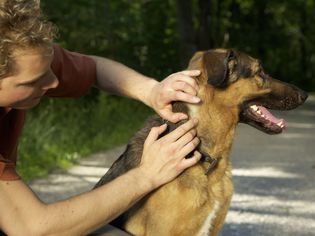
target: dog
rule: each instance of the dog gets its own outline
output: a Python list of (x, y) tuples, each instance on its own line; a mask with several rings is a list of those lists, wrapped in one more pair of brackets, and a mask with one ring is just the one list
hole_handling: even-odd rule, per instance
[[(201, 75), (194, 78), (199, 86), (198, 96), (203, 100), (200, 104), (189, 104), (181, 102), (175, 102), (172, 109), (176, 112), (185, 112), (190, 118), (197, 117), (199, 121), (197, 128), (197, 135), (201, 141), (198, 149), (203, 156), (200, 162), (186, 170), (174, 180), (149, 194), (111, 223), (115, 226), (120, 228), (133, 235), (142, 236), (172, 236), (217, 235), (223, 223), (228, 211), (233, 191), (233, 187), (231, 179), (231, 167), (229, 156), (237, 124), (241, 122), (248, 124), (268, 134), (280, 134), (286, 126), (285, 120), (274, 117), (267, 109), (284, 110), (291, 110), (304, 103), (308, 94), (293, 85), (274, 79), (264, 72), (261, 62), (244, 53), (231, 49), (214, 49), (195, 53), (188, 65), (188, 70), (201, 70)], [(144, 142), (152, 127), (162, 125), (165, 121), (156, 115), (147, 120), (143, 128), (132, 137), (125, 151), (100, 180), (95, 187), (105, 184), (138, 165), (141, 159)], [(176, 124), (168, 123), (168, 132), (172, 131), (183, 122)]]

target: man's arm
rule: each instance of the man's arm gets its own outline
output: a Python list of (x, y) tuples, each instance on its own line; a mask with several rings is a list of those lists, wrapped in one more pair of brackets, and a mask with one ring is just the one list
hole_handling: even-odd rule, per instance
[(28, 236), (47, 235), (63, 235), (67, 236), (74, 235), (84, 235), (89, 232), (112, 220), (150, 191), (153, 187), (144, 178), (139, 170), (132, 170), (126, 174), (97, 189), (69, 199), (48, 205), (42, 203), (22, 181), (14, 181), (10, 182), (0, 181), (0, 198), (1, 218), (0, 227), (9, 235), (24, 235)]
[(185, 169), (197, 163), (201, 157), (200, 153), (196, 152), (192, 158), (185, 159), (185, 156), (196, 148), (199, 143), (199, 139), (195, 137), (196, 133), (195, 127), (197, 124), (197, 120), (190, 120), (176, 129), (171, 133), (159, 139), (159, 135), (164, 132), (167, 126), (153, 127), (144, 144), (144, 149), (139, 167), (133, 169), (109, 183), (99, 188), (75, 197), (55, 203), (47, 205), (41, 202), (27, 186), (21, 181), (0, 181), (0, 228), (9, 235), (24, 235), (29, 236), (46, 235), (76, 235), (84, 235), (115, 218), (145, 195), (154, 189), (172, 180)]
[(148, 90), (152, 89), (154, 85), (158, 83), (157, 81), (149, 77), (147, 77), (128, 67), (118, 62), (105, 58), (94, 56), (89, 56), (96, 62), (97, 76), (96, 87), (102, 90), (115, 94), (128, 97), (134, 99), (141, 101), (147, 104), (149, 93), (148, 95)]
[(197, 96), (198, 86), (195, 80), (191, 77), (200, 75), (200, 71), (196, 70), (190, 71), (184, 71), (175, 73), (169, 76), (161, 82), (159, 82), (149, 77), (147, 77), (124, 65), (118, 62), (108, 59), (95, 56), (89, 56), (96, 62), (97, 76), (96, 86), (102, 90), (132, 98), (141, 101), (152, 108), (165, 119), (175, 122), (187, 118), (186, 114), (181, 113), (175, 114), (172, 111), (172, 107), (171, 103), (174, 101), (182, 101), (190, 103), (198, 103), (200, 100)]

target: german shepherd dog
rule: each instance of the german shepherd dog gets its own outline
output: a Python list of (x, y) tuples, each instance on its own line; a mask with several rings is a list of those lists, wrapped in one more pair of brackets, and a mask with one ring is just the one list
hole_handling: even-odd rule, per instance
[[(152, 192), (126, 212), (110, 223), (134, 235), (143, 236), (172, 236), (217, 235), (223, 223), (228, 211), (233, 191), (233, 187), (231, 179), (231, 165), (229, 159), (229, 155), (237, 124), (241, 122), (248, 124), (268, 134), (278, 134), (282, 132), (286, 125), (285, 121), (272, 115), (267, 109), (284, 110), (291, 110), (304, 103), (307, 97), (306, 93), (295, 86), (275, 80), (265, 73), (259, 60), (253, 58), (236, 50), (216, 49), (196, 53), (189, 63), (188, 70), (198, 69), (202, 74), (194, 78), (199, 86), (198, 96), (203, 100), (199, 105), (179, 102), (174, 103), (174, 111), (186, 112), (190, 118), (197, 117), (199, 121), (197, 128), (197, 135), (201, 141), (198, 149), (203, 156), (199, 163), (187, 169), (173, 181)], [(165, 121), (157, 116), (153, 116), (146, 122), (144, 127), (132, 137), (125, 151), (100, 180), (95, 187), (105, 184), (138, 165), (141, 159), (144, 142), (152, 127), (162, 125)], [(176, 124), (168, 123), (168, 132), (173, 130), (183, 122)]]

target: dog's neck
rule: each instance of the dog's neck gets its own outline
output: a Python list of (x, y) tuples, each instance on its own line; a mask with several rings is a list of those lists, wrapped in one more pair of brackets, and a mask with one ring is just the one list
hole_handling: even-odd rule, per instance
[[(205, 107), (200, 104), (194, 105), (190, 104), (188, 105), (180, 102), (176, 102), (173, 106), (173, 112), (182, 112), (188, 114), (190, 118), (196, 117), (199, 121), (197, 128), (197, 136), (200, 138), (201, 142), (199, 146), (199, 150), (203, 153), (205, 153), (214, 158), (227, 158), (229, 154), (235, 132), (236, 126), (239, 118), (234, 116), (238, 113), (231, 108), (228, 108), (221, 105), (215, 105), (215, 102), (209, 106)], [(173, 130), (180, 125), (185, 122), (185, 120), (175, 124), (171, 122), (169, 126), (169, 131)]]

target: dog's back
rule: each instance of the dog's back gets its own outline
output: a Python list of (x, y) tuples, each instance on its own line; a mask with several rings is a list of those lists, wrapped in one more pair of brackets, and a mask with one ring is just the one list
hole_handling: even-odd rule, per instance
[(141, 160), (144, 142), (150, 131), (152, 127), (156, 126), (160, 126), (162, 124), (162, 120), (156, 115), (154, 115), (145, 122), (145, 126), (138, 131), (130, 140), (123, 154), (116, 160), (108, 171), (98, 182), (95, 187), (96, 188), (107, 183), (121, 175), (129, 171), (129, 170), (138, 166)]
[[(156, 114), (148, 119), (145, 123), (144, 127), (141, 128), (130, 140), (124, 152), (120, 156), (112, 165), (111, 167), (95, 186), (94, 188), (99, 187), (109, 182), (139, 165), (141, 160), (144, 142), (150, 131), (152, 127), (160, 126), (163, 122)], [(114, 220), (111, 224), (119, 228), (124, 229), (124, 225), (127, 218), (122, 214)]]

